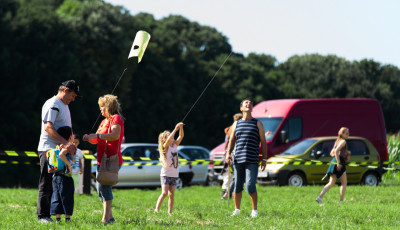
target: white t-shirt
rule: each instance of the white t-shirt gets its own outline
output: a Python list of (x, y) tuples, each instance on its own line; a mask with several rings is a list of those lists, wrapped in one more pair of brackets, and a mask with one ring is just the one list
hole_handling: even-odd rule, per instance
[(72, 166), (72, 173), (79, 174), (80, 167), (79, 166), (79, 160), (82, 159), (83, 159), (83, 154), (82, 152), (78, 147), (76, 151), (76, 156), (74, 164)]
[(179, 177), (179, 170), (178, 168), (179, 166), (177, 146), (174, 143), (171, 147), (170, 145), (169, 147), (166, 154), (166, 162), (162, 167), (161, 171), (160, 176), (175, 177), (175, 178)]
[(42, 108), (42, 117), (41, 132), (40, 139), (38, 147), (38, 151), (45, 151), (56, 148), (60, 143), (51, 137), (44, 129), (44, 122), (51, 122), (56, 130), (61, 127), (66, 126), (72, 127), (70, 112), (68, 105), (66, 105), (56, 96), (51, 97), (53, 98), (48, 99), (45, 103)]

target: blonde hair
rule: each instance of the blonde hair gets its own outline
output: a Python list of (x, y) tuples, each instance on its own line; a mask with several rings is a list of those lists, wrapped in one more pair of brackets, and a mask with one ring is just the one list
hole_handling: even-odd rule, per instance
[(163, 132), (159, 134), (158, 139), (158, 146), (160, 157), (160, 162), (164, 165), (166, 162), (166, 151), (163, 146), (165, 142), (164, 140), (167, 135), (167, 133), (170, 131), (167, 130), (163, 131)]
[(98, 98), (98, 103), (100, 107), (104, 107), (105, 109), (105, 113), (107, 117), (117, 114), (118, 114), (121, 116), (120, 110), (121, 110), (120, 104), (117, 96), (111, 94), (107, 94)]

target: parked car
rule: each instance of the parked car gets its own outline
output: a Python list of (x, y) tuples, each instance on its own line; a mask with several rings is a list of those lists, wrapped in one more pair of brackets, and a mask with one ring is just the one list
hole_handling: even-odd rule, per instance
[[(379, 160), (384, 161), (388, 160), (388, 155), (386, 133), (386, 129), (382, 110), (378, 101), (374, 99), (360, 98), (355, 98), (351, 99), (281, 99), (264, 101), (255, 105), (251, 115), (262, 122), (266, 133), (266, 137), (268, 157), (271, 157), (281, 153), (294, 144), (306, 138), (322, 136), (329, 136), (336, 135), (340, 127), (344, 126), (349, 128), (352, 135), (366, 138), (373, 144), (379, 154)], [(223, 159), (225, 148), (225, 143), (222, 143), (211, 151), (210, 159), (214, 162), (218, 162)], [(213, 168), (211, 177), (217, 179), (222, 168), (222, 165), (210, 164)]]
[[(158, 144), (146, 143), (125, 143), (121, 145), (121, 151), (123, 159), (123, 164), (119, 171), (118, 182), (114, 187), (161, 187), (160, 177), (161, 165), (159, 159)], [(183, 186), (188, 185), (191, 181), (194, 174), (189, 165), (179, 165), (179, 178), (177, 188), (179, 189)], [(92, 169), (92, 173), (96, 171), (96, 165)], [(183, 159), (180, 155), (179, 159)]]
[[(332, 159), (330, 152), (337, 138), (333, 136), (331, 137), (323, 137), (309, 138), (297, 143), (279, 155), (269, 158), (267, 162), (266, 170), (258, 172), (258, 183), (263, 184), (269, 184), (288, 185), (301, 186), (309, 184), (326, 184), (330, 178), (328, 176), (324, 181), (320, 180), (324, 177), (329, 166), (328, 164)], [(348, 137), (347, 142), (348, 149), (351, 153), (351, 160), (347, 163), (353, 163), (346, 166), (347, 179), (349, 184), (359, 184), (377, 186), (384, 171), (379, 165), (379, 154), (371, 142), (364, 138), (358, 137)], [(358, 166), (353, 168), (351, 165)], [(336, 182), (340, 183), (340, 179)]]
[(180, 145), (179, 147), (178, 145), (179, 156), (184, 158), (190, 161), (196, 161), (191, 163), (191, 165), (194, 175), (190, 184), (200, 184), (207, 185), (208, 183), (208, 163), (210, 159), (210, 152), (209, 150), (205, 148), (200, 146)]

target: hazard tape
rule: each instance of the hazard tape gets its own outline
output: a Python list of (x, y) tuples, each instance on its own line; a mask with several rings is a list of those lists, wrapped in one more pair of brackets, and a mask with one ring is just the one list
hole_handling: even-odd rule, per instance
[[(361, 162), (350, 162), (346, 163), (346, 166), (351, 167), (359, 167), (378, 168), (381, 166), (383, 170), (394, 171), (400, 170), (399, 168), (389, 167), (385, 167), (383, 166), (396, 165), (400, 165), (400, 161), (391, 162), (387, 161), (381, 162), (376, 161), (372, 162), (365, 161)], [(159, 161), (159, 159), (154, 159), (147, 157), (138, 157), (122, 156), (124, 161), (122, 166), (150, 166), (161, 165), (161, 162), (145, 162), (148, 161)], [(298, 158), (294, 158), (289, 161), (283, 161), (267, 162), (267, 164), (299, 165), (323, 165), (338, 164), (335, 162), (325, 162), (316, 160), (312, 160), (308, 161)], [(38, 153), (31, 151), (20, 151), (7, 150), (3, 151), (0, 151), (0, 156), (19, 157), (38, 157)], [(223, 164), (225, 162), (223, 160), (215, 161), (210, 161), (199, 159), (193, 161), (189, 161), (185, 159), (179, 159), (179, 165), (205, 165), (212, 164), (218, 166)], [(10, 164), (39, 165), (41, 164), (38, 162), (22, 161), (12, 160), (0, 160), (0, 164)], [(86, 159), (92, 160), (96, 159), (96, 156), (92, 155), (89, 150), (81, 150), (85, 154), (82, 156)]]

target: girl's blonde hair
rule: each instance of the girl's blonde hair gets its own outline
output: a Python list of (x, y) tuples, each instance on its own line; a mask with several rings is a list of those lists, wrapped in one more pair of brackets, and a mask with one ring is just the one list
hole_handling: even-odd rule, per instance
[(112, 116), (116, 114), (118, 114), (121, 116), (120, 110), (121, 110), (120, 104), (117, 96), (111, 94), (107, 94), (98, 98), (98, 103), (100, 107), (104, 107), (105, 108), (105, 112), (107, 116)]
[(167, 130), (163, 131), (163, 132), (159, 134), (158, 139), (158, 146), (160, 157), (160, 162), (164, 165), (166, 162), (166, 151), (163, 146), (164, 142), (165, 143), (164, 139), (166, 138), (169, 131)]

